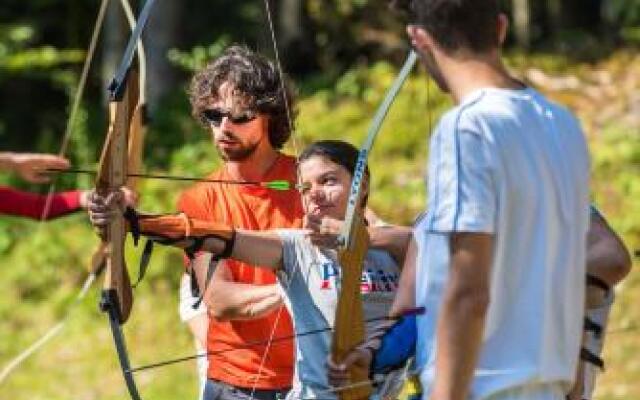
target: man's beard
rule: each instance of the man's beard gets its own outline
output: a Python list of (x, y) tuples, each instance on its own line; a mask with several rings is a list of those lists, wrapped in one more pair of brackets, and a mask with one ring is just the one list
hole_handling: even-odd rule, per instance
[(255, 152), (257, 148), (259, 143), (253, 143), (245, 146), (241, 145), (234, 149), (222, 149), (216, 145), (216, 148), (219, 154), (224, 161), (229, 161), (236, 162), (245, 160), (251, 156)]

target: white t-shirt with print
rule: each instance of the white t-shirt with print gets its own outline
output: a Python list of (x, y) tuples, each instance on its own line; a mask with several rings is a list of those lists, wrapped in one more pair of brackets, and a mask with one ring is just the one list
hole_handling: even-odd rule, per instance
[[(278, 230), (283, 243), (283, 270), (278, 272), (279, 283), (285, 294), (285, 302), (292, 317), (295, 332), (299, 334), (333, 327), (339, 293), (340, 271), (335, 250), (321, 249), (313, 245), (300, 230)], [(292, 389), (286, 398), (290, 399), (337, 399), (336, 394), (325, 391), (328, 387), (326, 362), (331, 346), (332, 330), (327, 330), (323, 332), (296, 337), (296, 363)], [(386, 316), (392, 304), (399, 280), (400, 270), (388, 253), (380, 250), (370, 249), (367, 254), (364, 266), (361, 287), (365, 320)], [(381, 322), (374, 322), (366, 325), (368, 332)]]
[(435, 343), (437, 317), (448, 275), (450, 257), (449, 238), (453, 232), (481, 232), (493, 234), (495, 238), (494, 258), (490, 280), (490, 301), (481, 351), (471, 388), (470, 400), (485, 399), (495, 392), (536, 383), (552, 383), (568, 387), (574, 379), (582, 328), (582, 309), (584, 305), (584, 283), (585, 269), (586, 237), (589, 215), (589, 163), (587, 147), (581, 128), (570, 112), (548, 101), (533, 89), (518, 90), (484, 89), (475, 92), (443, 117), (431, 139), (428, 178), (428, 211), (414, 230), (419, 249), (417, 269), (416, 303), (426, 307), (427, 314), (418, 318), (417, 358), (427, 399), (434, 379)]

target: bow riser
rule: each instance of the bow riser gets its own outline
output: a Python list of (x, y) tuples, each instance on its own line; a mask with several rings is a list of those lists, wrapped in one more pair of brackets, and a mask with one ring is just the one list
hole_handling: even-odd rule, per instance
[[(128, 151), (129, 133), (133, 110), (137, 101), (137, 89), (135, 84), (127, 84), (121, 98), (110, 103), (110, 122), (107, 136), (101, 157), (100, 168), (96, 186), (98, 193), (105, 195), (111, 192), (117, 191), (127, 183)], [(103, 241), (106, 245), (105, 250), (106, 260), (105, 279), (103, 289), (105, 293), (112, 293), (108, 296), (118, 301), (113, 305), (118, 311), (118, 321), (123, 324), (129, 317), (133, 301), (130, 279), (126, 267), (124, 259), (124, 247), (126, 228), (125, 221), (122, 215), (117, 215), (110, 223)], [(130, 83), (137, 81), (134, 73), (130, 73), (127, 78)]]
[[(353, 225), (352, 244), (351, 248), (340, 250), (338, 254), (338, 259), (341, 266), (341, 283), (334, 325), (334, 336), (332, 344), (332, 354), (334, 359), (339, 362), (355, 347), (363, 342), (365, 337), (364, 313), (361, 293), (362, 273), (365, 260), (369, 245), (369, 236), (362, 215), (357, 214)], [(367, 400), (372, 392), (372, 387), (369, 383), (361, 386), (348, 388), (337, 393), (340, 400)], [(369, 378), (367, 369), (352, 368), (350, 372), (350, 382), (367, 382)]]

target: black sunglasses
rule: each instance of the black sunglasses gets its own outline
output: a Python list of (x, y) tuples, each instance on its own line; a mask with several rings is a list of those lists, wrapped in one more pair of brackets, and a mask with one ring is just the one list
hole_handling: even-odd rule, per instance
[(207, 109), (201, 112), (201, 120), (206, 124), (210, 124), (216, 127), (220, 126), (224, 117), (227, 117), (231, 123), (238, 125), (247, 123), (252, 121), (258, 116), (257, 112), (251, 111), (245, 111), (240, 114), (232, 114), (231, 112), (218, 109)]

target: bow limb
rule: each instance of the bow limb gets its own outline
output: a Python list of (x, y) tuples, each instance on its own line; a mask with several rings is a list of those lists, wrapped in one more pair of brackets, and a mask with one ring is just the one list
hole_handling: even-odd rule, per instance
[[(148, 120), (147, 114), (146, 95), (146, 81), (147, 63), (143, 41), (138, 41), (136, 53), (138, 57), (139, 74), (138, 85), (138, 101), (136, 102), (130, 126), (128, 148), (128, 170), (130, 174), (140, 174), (142, 168), (143, 152)], [(123, 9), (131, 30), (133, 32), (136, 24), (135, 19), (130, 3), (126, 0), (120, 0)], [(129, 175), (126, 185), (131, 190), (136, 191), (139, 178)]]
[[(353, 174), (351, 190), (343, 227), (339, 240), (341, 245), (338, 253), (342, 274), (340, 292), (334, 325), (334, 332), (332, 348), (332, 355), (334, 360), (341, 362), (348, 353), (365, 340), (365, 329), (360, 286), (364, 261), (368, 248), (368, 236), (363, 214), (362, 201), (362, 191), (364, 182), (366, 178), (366, 168), (369, 154), (386, 116), (392, 104), (416, 62), (417, 56), (414, 51), (410, 51), (405, 63), (375, 114), (365, 142), (360, 151), (357, 163)], [(368, 371), (353, 368), (349, 371), (351, 382), (357, 383), (337, 392), (340, 400), (367, 400), (373, 390), (368, 378)]]

